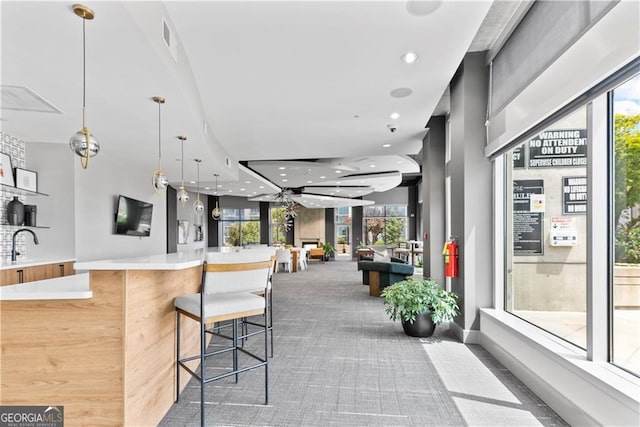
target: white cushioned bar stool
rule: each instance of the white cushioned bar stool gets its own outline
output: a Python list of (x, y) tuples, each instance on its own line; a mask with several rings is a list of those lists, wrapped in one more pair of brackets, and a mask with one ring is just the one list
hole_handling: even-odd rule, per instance
[[(181, 296), (175, 298), (177, 340), (176, 351), (176, 403), (179, 399), (180, 387), (180, 371), (181, 367), (200, 382), (201, 390), (201, 426), (205, 425), (204, 403), (205, 399), (205, 384), (232, 376), (238, 381), (238, 374), (253, 369), (264, 367), (265, 373), (265, 404), (268, 404), (268, 333), (270, 321), (267, 308), (268, 298), (255, 294), (255, 289), (264, 289), (264, 296), (268, 295), (268, 284), (272, 262), (270, 257), (256, 255), (250, 256), (229, 256), (228, 260), (215, 259), (215, 263), (204, 262), (200, 293)], [(200, 336), (200, 349), (199, 354), (184, 357), (180, 355), (181, 334), (180, 327), (182, 315), (199, 322)], [(231, 346), (207, 352), (206, 336), (207, 332), (207, 325), (231, 320), (232, 325)], [(232, 368), (220, 374), (206, 377), (206, 359), (213, 356), (221, 356), (230, 352), (234, 363)], [(239, 320), (255, 315), (265, 315), (264, 325), (259, 331), (246, 334), (242, 332), (244, 328), (239, 327)], [(247, 338), (262, 333), (264, 337), (264, 357), (246, 349), (241, 345)], [(248, 356), (253, 363), (240, 366), (238, 356), (240, 352)], [(198, 369), (191, 369), (186, 363), (198, 360), (200, 364)]]

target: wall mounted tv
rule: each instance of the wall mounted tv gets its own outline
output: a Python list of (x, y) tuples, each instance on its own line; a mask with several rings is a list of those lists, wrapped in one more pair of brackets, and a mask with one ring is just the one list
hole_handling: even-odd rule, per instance
[(119, 194), (116, 208), (114, 234), (137, 236), (150, 236), (153, 204), (137, 200)]

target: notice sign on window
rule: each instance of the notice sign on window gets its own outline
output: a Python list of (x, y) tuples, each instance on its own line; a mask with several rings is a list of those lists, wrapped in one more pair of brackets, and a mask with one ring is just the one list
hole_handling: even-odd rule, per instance
[(533, 168), (540, 167), (575, 167), (587, 165), (587, 138), (586, 129), (576, 129), (572, 130), (551, 130), (542, 132), (528, 142), (529, 152), (529, 167)]
[(544, 215), (543, 210), (538, 205), (542, 199), (543, 204), (545, 199), (538, 196), (544, 194), (544, 180), (513, 180), (513, 252), (514, 256), (520, 256), (543, 255), (543, 221)]
[(563, 214), (586, 214), (587, 210), (587, 176), (576, 176), (574, 177), (563, 177)]
[(516, 169), (525, 168), (525, 154), (524, 145), (520, 145), (520, 146), (512, 150), (512, 152), (513, 168)]

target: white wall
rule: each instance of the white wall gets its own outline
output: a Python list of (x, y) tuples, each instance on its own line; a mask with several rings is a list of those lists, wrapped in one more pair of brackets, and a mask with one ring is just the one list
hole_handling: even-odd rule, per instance
[(26, 169), (36, 171), (38, 175), (38, 191), (50, 196), (29, 196), (26, 204), (32, 204), (37, 206), (37, 225), (50, 227), (34, 229), (39, 238), (39, 245), (34, 245), (30, 236), (26, 239), (27, 245), (26, 253), (29, 259), (53, 258), (66, 258), (73, 259), (75, 255), (75, 230), (74, 167), (73, 163), (76, 159), (66, 144), (58, 144), (26, 142), (25, 147)]
[[(108, 153), (108, 141), (103, 141), (103, 152), (91, 161), (87, 170), (81, 168), (79, 158), (71, 154), (74, 158), (75, 190), (75, 242), (77, 260), (82, 261), (166, 253), (166, 198), (155, 194), (151, 185), (152, 170), (142, 170), (126, 165), (126, 153)], [(114, 219), (116, 199), (119, 194), (152, 203), (153, 209), (151, 233), (150, 237), (138, 237), (113, 234)]]
[[(197, 193), (189, 192), (189, 200), (183, 208), (176, 200), (177, 208), (177, 220), (189, 221), (189, 235), (186, 243), (177, 245), (177, 252), (183, 252), (196, 249), (206, 248), (208, 239), (208, 228), (207, 226), (208, 218), (206, 217), (208, 210), (207, 196), (201, 194), (200, 199), (203, 203), (205, 208), (203, 214), (198, 217), (193, 210), (193, 204), (197, 198)], [(196, 234), (195, 228), (198, 223), (202, 226), (203, 236), (203, 241), (194, 241)]]
[(373, 200), (377, 204), (408, 204), (408, 187), (397, 187), (385, 192), (376, 192), (364, 197), (368, 200)]

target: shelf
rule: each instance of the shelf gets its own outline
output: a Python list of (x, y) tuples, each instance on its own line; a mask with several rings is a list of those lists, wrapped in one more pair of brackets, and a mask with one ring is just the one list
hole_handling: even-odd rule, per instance
[(2, 191), (9, 191), (13, 193), (14, 194), (28, 196), (49, 196), (48, 194), (17, 188), (17, 187), (4, 184), (0, 184), (0, 188), (2, 188)]

